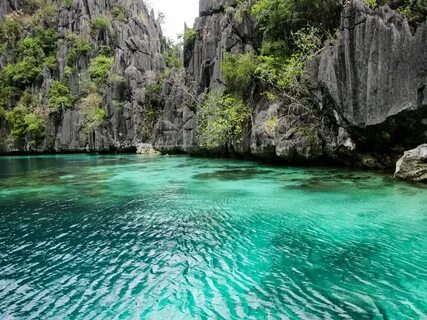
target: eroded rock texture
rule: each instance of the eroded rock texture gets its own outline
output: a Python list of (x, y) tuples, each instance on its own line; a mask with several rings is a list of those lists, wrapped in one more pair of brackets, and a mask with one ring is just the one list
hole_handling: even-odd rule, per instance
[[(57, 1), (60, 8), (56, 25), (51, 27), (57, 30), (61, 40), (72, 32), (91, 42), (93, 48), (89, 54), (78, 56), (73, 66), (73, 72), (69, 79), (64, 75), (69, 47), (65, 44), (60, 45), (57, 52), (57, 74), (51, 73), (47, 70), (43, 70), (43, 83), (35, 84), (31, 89), (33, 94), (40, 95), (46, 101), (51, 83), (55, 79), (67, 83), (74, 96), (80, 96), (83, 89), (81, 84), (89, 78), (88, 69), (91, 58), (108, 48), (114, 58), (114, 63), (110, 73), (115, 75), (109, 81), (102, 95), (104, 109), (107, 115), (105, 122), (102, 126), (92, 127), (89, 132), (85, 132), (82, 123), (82, 112), (77, 104), (71, 108), (49, 115), (46, 127), (46, 137), (40, 145), (34, 146), (26, 143), (12, 144), (7, 141), (8, 133), (7, 123), (1, 122), (0, 132), (1, 140), (0, 144), (4, 152), (26, 152), (31, 151), (44, 152), (48, 151), (63, 152), (90, 151), (119, 151), (136, 150), (137, 143), (146, 142), (151, 138), (143, 135), (144, 120), (146, 105), (145, 100), (145, 87), (157, 80), (165, 68), (164, 53), (165, 45), (160, 26), (155, 19), (153, 12), (149, 13), (143, 2), (138, 0), (123, 1), (117, 0), (73, 0), (71, 6), (63, 6), (61, 1)], [(6, 14), (20, 10), (20, 0), (3, 0), (0, 5), (0, 21)], [(91, 29), (91, 24), (99, 17), (107, 17), (110, 24), (107, 30), (95, 33)], [(121, 5), (126, 13), (125, 19), (113, 19), (111, 11)]]
[(320, 106), (328, 110), (338, 125), (346, 129), (355, 141), (358, 151), (377, 155), (377, 161), (390, 168), (397, 155), (402, 154), (405, 149), (413, 147), (426, 141), (427, 119), (427, 23), (422, 24), (415, 30), (409, 26), (405, 19), (387, 6), (378, 9), (374, 11), (360, 1), (355, 0), (345, 7), (342, 17), (342, 23), (337, 44), (326, 47), (318, 57), (312, 78)]
[[(91, 40), (94, 49), (89, 55), (79, 57), (74, 66), (75, 71), (68, 82), (74, 95), (81, 91), (80, 80), (88, 77), (89, 60), (102, 45), (112, 47), (114, 54), (112, 73), (120, 75), (120, 81), (110, 81), (103, 95), (103, 105), (107, 115), (106, 125), (93, 128), (87, 135), (82, 128), (81, 112), (77, 106), (49, 117), (46, 140), (38, 147), (39, 151), (118, 151), (135, 150), (140, 143), (151, 142), (156, 150), (166, 153), (214, 154), (248, 156), (269, 159), (280, 159), (289, 163), (320, 163), (331, 162), (375, 168), (392, 168), (403, 152), (427, 141), (427, 22), (414, 28), (405, 19), (387, 6), (373, 10), (359, 0), (348, 1), (342, 14), (342, 21), (336, 40), (328, 43), (307, 66), (309, 97), (316, 107), (309, 112), (296, 112), (286, 99), (271, 103), (261, 95), (263, 89), (261, 83), (254, 83), (246, 89), (245, 99), (253, 110), (251, 121), (246, 125), (243, 139), (229, 142), (217, 151), (202, 150), (197, 140), (197, 106), (206, 92), (224, 87), (221, 71), (221, 64), (225, 52), (247, 52), (260, 50), (260, 39), (254, 22), (242, 9), (251, 1), (223, 0), (200, 0), (200, 14), (194, 25), (197, 36), (184, 47), (184, 70), (172, 70), (171, 76), (164, 82), (161, 96), (163, 112), (155, 128), (146, 133), (146, 86), (157, 81), (166, 67), (162, 54), (165, 49), (160, 27), (141, 1), (131, 0), (125, 3), (129, 14), (125, 21), (112, 21), (110, 30), (93, 36), (89, 32), (91, 22), (99, 16), (109, 15), (113, 7), (123, 3), (118, 0), (74, 0), (71, 7), (60, 10), (57, 28), (63, 38), (71, 31)], [(58, 75), (50, 74), (46, 69), (43, 83), (32, 88), (45, 99), (53, 77), (63, 81), (68, 47), (62, 45), (57, 53)], [(0, 148), (7, 152), (15, 150), (5, 142), (10, 129), (4, 119), (0, 119)], [(19, 1), (6, 0), (0, 4), (0, 20), (8, 12), (19, 9)], [(29, 151), (33, 147), (23, 144), (16, 150)]]
[(427, 182), (427, 144), (423, 144), (412, 150), (405, 152), (403, 157), (397, 162), (395, 176), (396, 178), (415, 181)]
[[(210, 1), (200, 0), (200, 15), (196, 20), (194, 28), (197, 32), (197, 36), (193, 42), (186, 46), (184, 53), (184, 59), (185, 75), (174, 76), (172, 83), (166, 85), (166, 103), (163, 115), (155, 132), (154, 141), (155, 147), (163, 152), (175, 152), (200, 153), (207, 152), (199, 147), (197, 141), (195, 110), (196, 102), (201, 95), (208, 90), (212, 90), (223, 86), (221, 71), (221, 63), (225, 52), (244, 52), (254, 50), (253, 46), (255, 33), (254, 24), (251, 19), (244, 19), (236, 21), (235, 14), (238, 1), (230, 0), (222, 0)], [(222, 154), (226, 150), (216, 150)]]
[[(331, 161), (344, 164), (376, 168), (392, 168), (403, 151), (426, 141), (427, 123), (427, 22), (415, 29), (410, 27), (405, 19), (387, 6), (373, 10), (359, 0), (351, 0), (345, 7), (336, 41), (329, 43), (308, 66), (308, 85), (318, 108), (309, 114), (289, 112), (291, 107), (284, 102), (271, 103), (256, 95), (257, 87), (248, 88), (249, 101), (254, 109), (252, 120), (248, 125), (244, 140), (237, 143), (232, 141), (221, 151), (230, 154), (250, 155), (266, 159), (278, 158), (291, 163)], [(222, 85), (220, 66), (224, 51), (245, 52), (257, 49), (257, 41), (254, 37), (254, 23), (248, 17), (237, 23), (232, 17), (238, 5), (233, 1), (200, 1), (200, 15), (195, 24), (198, 35), (194, 43), (187, 47), (185, 54), (186, 83), (192, 85), (197, 95)], [(179, 97), (182, 93), (172, 87), (170, 99), (165, 108), (165, 112), (155, 134), (155, 147), (162, 151), (204, 152), (197, 145), (195, 110), (181, 105)]]

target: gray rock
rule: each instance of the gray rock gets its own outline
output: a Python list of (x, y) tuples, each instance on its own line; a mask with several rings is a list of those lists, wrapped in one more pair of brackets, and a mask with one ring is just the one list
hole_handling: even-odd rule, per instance
[(137, 149), (136, 153), (138, 154), (147, 155), (157, 155), (161, 153), (157, 151), (156, 151), (153, 146), (152, 144), (147, 143), (137, 144)]
[(397, 162), (396, 167), (395, 177), (399, 179), (427, 182), (427, 144), (423, 144), (412, 150), (405, 152), (403, 157)]
[(427, 129), (424, 115), (427, 110), (427, 22), (421, 25), (414, 31), (402, 16), (387, 6), (374, 10), (370, 8), (361, 0), (352, 0), (345, 7), (342, 17), (341, 29), (336, 42), (325, 47), (319, 55), (311, 74), (311, 81), (321, 107), (327, 109), (331, 116), (336, 118), (337, 124), (347, 130), (355, 141), (358, 147), (370, 151), (388, 149), (392, 152), (399, 152), (401, 146), (407, 148), (422, 143)]
[[(46, 128), (46, 139), (36, 148), (38, 152), (54, 151), (61, 152), (76, 151), (87, 152), (125, 151), (136, 150), (136, 145), (148, 139), (142, 134), (142, 126), (146, 104), (143, 93), (145, 86), (156, 81), (165, 68), (164, 53), (165, 47), (161, 29), (154, 16), (149, 14), (143, 1), (135, 0), (124, 1), (116, 0), (96, 1), (74, 0), (69, 8), (62, 5), (63, 1), (57, 1), (59, 8), (57, 26), (51, 26), (59, 31), (60, 38), (72, 32), (90, 41), (94, 50), (87, 55), (83, 55), (77, 58), (73, 67), (74, 72), (68, 79), (64, 75), (64, 69), (67, 65), (67, 55), (69, 48), (64, 44), (58, 48), (57, 57), (58, 77), (45, 70), (43, 76), (43, 84), (32, 86), (32, 92), (41, 97), (46, 105), (50, 85), (54, 79), (66, 82), (74, 96), (82, 96), (82, 80), (89, 79), (88, 69), (90, 61), (97, 53), (99, 48), (105, 47), (111, 48), (114, 58), (114, 63), (111, 72), (116, 79), (123, 78), (123, 81), (110, 81), (103, 95), (104, 108), (107, 114), (106, 122), (102, 127), (83, 130), (81, 120), (81, 112), (78, 103), (70, 109), (64, 110), (49, 116)], [(90, 22), (101, 16), (111, 16), (110, 10), (119, 5), (125, 5), (129, 17), (123, 22), (111, 20), (108, 32), (102, 32), (97, 35), (91, 34)], [(0, 2), (0, 22), (7, 13), (20, 10), (24, 2), (20, 0), (5, 0)], [(6, 141), (10, 131), (1, 121), (0, 140)], [(15, 147), (22, 151), (32, 148), (27, 140), (23, 145)], [(13, 151), (6, 144), (2, 145), (4, 152)], [(0, 57), (0, 69), (4, 67), (4, 57)]]

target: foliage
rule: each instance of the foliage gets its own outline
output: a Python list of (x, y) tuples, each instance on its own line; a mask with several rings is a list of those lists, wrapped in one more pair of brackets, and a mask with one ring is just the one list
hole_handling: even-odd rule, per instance
[(305, 127), (300, 127), (296, 132), (296, 134), (304, 138), (311, 146), (316, 145), (318, 141), (317, 129), (311, 126), (303, 126)]
[(70, 94), (70, 90), (69, 89), (66, 85), (58, 81), (53, 81), (51, 85), (49, 90), (48, 105), (51, 111), (59, 111), (59, 110), (72, 107), (73, 103), (73, 100)]
[(282, 90), (285, 89), (289, 89), (296, 84), (303, 75), (306, 61), (310, 60), (318, 49), (320, 48), (322, 42), (319, 35), (319, 31), (315, 28), (303, 28), (298, 31), (293, 33), (293, 42), (296, 47), (292, 54), (285, 56), (278, 54), (274, 54), (276, 50), (268, 51), (263, 51), (271, 54), (264, 54), (259, 57), (259, 63), (257, 67), (256, 73), (258, 77), (265, 82), (270, 84)]
[(71, 33), (66, 36), (66, 41), (68, 45), (67, 58), (67, 66), (72, 67), (77, 57), (81, 56), (86, 55), (92, 50), (92, 46), (87, 40), (80, 36), (74, 33)]
[(33, 26), (52, 26), (57, 24), (58, 20), (58, 9), (57, 4), (49, 0), (31, 0), (36, 3), (37, 9), (33, 14), (33, 20), (32, 22)]
[(102, 107), (103, 99), (101, 95), (97, 93), (91, 93), (80, 102), (80, 108), (82, 116), (82, 121), (81, 125), (85, 134), (88, 134), (91, 128), (98, 127), (104, 125), (105, 121), (107, 115), (105, 110)]
[(33, 141), (36, 145), (40, 143), (43, 139), (45, 135), (45, 120), (44, 118), (33, 113), (30, 113), (26, 115), (25, 114), (24, 121), (26, 128), (26, 132), (30, 134)]
[(53, 69), (56, 62), (54, 57), (57, 45), (56, 41), (57, 37), (57, 33), (51, 29), (45, 29), (37, 28), (34, 36), (26, 36), (17, 43), (16, 63), (11, 63), (6, 65), (3, 71), (4, 80), (7, 85), (15, 85), (23, 89), (33, 83), (41, 74), (43, 66)]
[(162, 86), (160, 82), (150, 84), (145, 87), (145, 104), (143, 120), (141, 133), (143, 141), (148, 141), (153, 133), (153, 129), (157, 122), (161, 114), (163, 103), (161, 95)]
[(66, 37), (66, 41), (68, 42), (69, 46), (73, 47), (78, 55), (82, 55), (87, 54), (92, 50), (92, 46), (89, 41), (88, 41), (82, 37), (75, 33), (68, 33)]
[(94, 93), (98, 91), (100, 89), (94, 81), (91, 81), (91, 79), (84, 78), (79, 80), (79, 93), (80, 93), (82, 97), (84, 97), (92, 93)]
[(391, 5), (393, 9), (397, 9), (397, 11), (401, 13), (411, 23), (425, 22), (427, 19), (427, 0), (402, 0), (398, 1), (384, 0), (365, 0), (371, 7), (376, 8), (383, 5), (387, 4)]
[(242, 94), (246, 91), (252, 80), (254, 76), (255, 72), (257, 68), (257, 58), (253, 52), (249, 52), (244, 54), (236, 53), (225, 53), (222, 64), (222, 70), (225, 82), (228, 89), (232, 92)]
[(109, 26), (110, 26), (110, 22), (107, 17), (103, 16), (98, 16), (91, 22), (91, 26), (94, 31), (104, 31), (108, 30)]
[(11, 126), (11, 135), (14, 139), (19, 140), (25, 138), (26, 132), (25, 116), (29, 113), (28, 107), (22, 104), (18, 104), (12, 111), (10, 111), (6, 114), (6, 118), (9, 123)]
[(182, 67), (183, 64), (181, 52), (182, 50), (180, 46), (175, 44), (170, 44), (165, 54), (166, 66), (169, 68), (178, 68)]
[(22, 27), (22, 23), (19, 18), (19, 14), (17, 13), (13, 13), (6, 15), (4, 20), (0, 23), (0, 41), (5, 44), (8, 43), (15, 43), (19, 38)]
[(145, 88), (145, 100), (148, 104), (156, 106), (160, 105), (161, 94), (162, 86), (160, 83), (154, 83), (147, 85)]
[(104, 85), (106, 81), (108, 73), (110, 70), (113, 64), (113, 57), (109, 57), (104, 55), (98, 55), (97, 57), (93, 58), (90, 62), (89, 72), (92, 80), (97, 84), (100, 85)]
[(73, 73), (74, 72), (72, 67), (68, 66), (65, 66), (64, 69), (64, 76), (70, 78)]
[(26, 57), (19, 62), (15, 64), (9, 64), (4, 68), (3, 73), (7, 85), (15, 85), (21, 88), (24, 88), (32, 84), (41, 74), (42, 69), (40, 63), (40, 61), (33, 57)]
[(225, 96), (222, 90), (214, 90), (207, 94), (204, 102), (200, 105), (197, 113), (198, 133), (198, 138), (201, 145), (208, 149), (215, 149), (223, 146), (232, 139), (240, 139), (244, 129), (244, 126), (251, 117), (251, 110), (244, 102), (241, 98), (229, 94)]
[(250, 16), (251, 14), (251, 5), (249, 1), (241, 0), (237, 0), (235, 5), (234, 7), (227, 4), (226, 4), (224, 9), (227, 15), (233, 19), (235, 21), (240, 24), (243, 23), (244, 19)]
[(109, 78), (108, 76), (108, 81), (112, 83), (121, 83), (125, 81), (125, 80), (124, 76), (116, 73), (110, 73)]
[(22, 59), (26, 57), (33, 57), (36, 59), (40, 61), (44, 56), (44, 51), (42, 45), (41, 39), (40, 38), (27, 36), (19, 42), (18, 46), (17, 55), (18, 59)]
[(10, 101), (19, 90), (15, 88), (12, 86), (6, 85), (5, 80), (4, 82), (3, 77), (0, 77), (0, 83), (2, 83), (2, 85), (0, 85), (0, 108), (7, 108)]
[(127, 9), (122, 5), (116, 5), (111, 11), (112, 16), (118, 21), (122, 22), (123, 23), (127, 21), (128, 19), (129, 18)]
[(252, 13), (258, 22), (265, 36), (265, 40), (284, 40), (292, 44), (292, 33), (304, 27), (310, 26), (317, 27), (326, 31), (331, 31), (337, 28), (339, 24), (342, 5), (341, 0), (302, 0), (298, 1), (292, 0), (260, 0), (252, 7)]
[(25, 138), (29, 133), (33, 143), (38, 144), (41, 142), (44, 136), (45, 128), (45, 119), (40, 116), (35, 114), (33, 110), (36, 108), (37, 102), (35, 98), (29, 92), (25, 92), (17, 106), (6, 114), (6, 118), (12, 128), (11, 133), (12, 138), (19, 141)]
[(62, 0), (62, 5), (68, 9), (70, 9), (73, 5), (73, 0)]
[(410, 22), (423, 22), (427, 21), (427, 0), (406, 0), (405, 5), (398, 9)]
[(198, 32), (196, 29), (188, 28), (190, 29), (186, 29), (184, 33), (184, 47), (187, 47), (191, 45), (195, 42), (196, 38), (197, 38)]
[(273, 136), (276, 129), (278, 125), (279, 121), (278, 117), (276, 116), (274, 116), (268, 119), (264, 122), (264, 128), (268, 135)]

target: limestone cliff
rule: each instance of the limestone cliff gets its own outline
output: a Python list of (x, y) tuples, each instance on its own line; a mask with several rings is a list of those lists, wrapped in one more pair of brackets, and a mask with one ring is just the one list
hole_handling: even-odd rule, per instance
[[(250, 14), (251, 0), (200, 0), (200, 14), (184, 47), (183, 69), (174, 69), (163, 83), (165, 64), (164, 54), (166, 47), (159, 24), (141, 1), (97, 0), (55, 1), (58, 10), (52, 27), (58, 32), (60, 40), (55, 55), (55, 68), (43, 68), (42, 75), (26, 89), (39, 98), (42, 106), (49, 104), (49, 92), (54, 81), (65, 82), (74, 98), (72, 106), (51, 112), (42, 108), (47, 116), (44, 139), (37, 145), (31, 143), (31, 135), (27, 134), (21, 143), (11, 142), (9, 138), (12, 128), (0, 111), (0, 150), (4, 152), (55, 151), (134, 151), (139, 143), (152, 142), (156, 150), (166, 153), (179, 153), (250, 156), (268, 159), (278, 159), (292, 164), (330, 162), (374, 168), (391, 168), (403, 152), (427, 141), (427, 23), (411, 25), (399, 14), (386, 6), (374, 10), (360, 0), (349, 0), (342, 11), (341, 25), (337, 32), (306, 66), (307, 101), (315, 107), (308, 112), (294, 112), (288, 98), (272, 102), (263, 95), (263, 84), (256, 80), (247, 87), (245, 99), (252, 109), (252, 116), (244, 128), (243, 140), (231, 140), (216, 150), (205, 150), (198, 142), (197, 108), (206, 93), (225, 86), (221, 66), (225, 52), (243, 53), (260, 51), (261, 37), (256, 24)], [(107, 48), (114, 60), (108, 78), (102, 90), (102, 108), (106, 115), (104, 121), (87, 126), (84, 121), (85, 81), (91, 78), (89, 70), (93, 59)], [(65, 41), (72, 33), (91, 42), (91, 50), (74, 58), (70, 73), (70, 45)], [(0, 3), (0, 20), (4, 20), (11, 13), (21, 13), (20, 6), (27, 2), (7, 0)], [(150, 91), (155, 83), (162, 95), (154, 113), (149, 107)], [(13, 50), (5, 50), (0, 57), (0, 69), (4, 69), (8, 61), (13, 61)], [(108, 27), (94, 32), (98, 17), (109, 18)], [(10, 99), (6, 111), (19, 102)], [(29, 35), (33, 30), (25, 30)]]
[[(291, 163), (311, 162), (318, 163), (333, 162), (375, 168), (391, 168), (403, 151), (427, 141), (427, 119), (426, 115), (427, 99), (425, 92), (427, 84), (427, 23), (421, 24), (415, 29), (400, 15), (387, 6), (374, 10), (359, 0), (348, 1), (343, 11), (341, 25), (335, 40), (328, 42), (307, 67), (310, 97), (317, 107), (309, 114), (292, 115), (284, 101), (272, 103), (257, 95), (257, 83), (248, 88), (249, 100), (254, 111), (243, 141), (237, 142), (230, 141), (219, 153), (247, 155), (264, 158), (284, 160)], [(200, 1), (200, 15), (194, 26), (198, 36), (194, 42), (186, 46), (185, 69), (186, 76), (185, 84), (198, 94), (223, 85), (220, 66), (224, 52), (244, 52), (256, 49), (259, 44), (255, 35), (255, 24), (248, 15), (235, 20), (235, 14), (243, 2), (229, 1)], [(181, 103), (184, 93), (176, 88), (185, 86), (182, 76), (180, 83), (174, 82), (166, 88), (166, 104), (164, 113), (155, 133), (155, 147), (164, 152), (177, 151), (195, 153), (207, 153), (198, 146), (196, 131), (195, 108)], [(271, 119), (276, 119), (276, 123), (271, 127)]]
[(358, 151), (369, 153), (380, 163), (390, 167), (404, 151), (426, 142), (427, 136), (427, 46), (427, 23), (421, 24), (415, 29), (410, 27), (405, 19), (387, 6), (373, 10), (359, 1), (354, 1), (343, 10), (342, 23), (337, 42), (325, 47), (314, 64), (312, 79), (320, 107), (328, 110), (337, 124), (347, 130), (354, 140)]
[[(5, 120), (1, 119), (0, 140), (0, 149), (4, 152), (58, 152), (135, 150), (138, 143), (150, 140), (144, 132), (145, 110), (145, 87), (157, 81), (165, 66), (163, 54), (165, 47), (160, 25), (156, 21), (153, 13), (149, 13), (144, 3), (138, 0), (123, 1), (115, 0), (74, 0), (72, 1), (54, 1), (52, 23), (48, 26), (58, 32), (58, 46), (55, 52), (55, 67), (51, 70), (44, 68), (41, 76), (25, 90), (40, 98), (42, 106), (38, 112), (44, 112), (46, 119), (44, 140), (36, 145), (30, 143), (31, 137), (27, 135), (24, 140), (12, 142), (7, 138), (11, 128)], [(101, 53), (114, 59), (106, 85), (101, 89), (102, 105), (106, 115), (102, 122), (95, 125), (85, 125), (79, 100), (85, 97), (84, 83), (90, 81), (89, 69), (92, 59)], [(43, 107), (48, 103), (49, 93), (53, 81), (59, 81), (69, 88), (74, 100), (72, 105), (53, 112)], [(28, 2), (24, 1), (5, 0), (0, 3), (0, 21), (5, 19), (7, 14), (13, 14), (19, 19), (25, 19), (33, 13), (27, 8)], [(91, 49), (81, 54), (74, 54), (73, 61), (70, 61), (71, 45), (66, 41), (70, 36), (90, 42)], [(8, 60), (13, 61), (14, 50), (3, 54), (0, 60), (0, 69), (4, 67)], [(30, 28), (22, 31), (21, 36), (32, 35), (34, 31)], [(16, 101), (10, 101), (6, 109), (12, 108)], [(106, 24), (95, 30), (96, 22)]]

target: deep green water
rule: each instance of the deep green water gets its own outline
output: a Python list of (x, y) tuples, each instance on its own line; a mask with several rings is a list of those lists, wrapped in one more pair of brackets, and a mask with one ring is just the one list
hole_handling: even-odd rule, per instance
[(340, 169), (312, 169), (271, 167), (248, 162), (177, 157), (147, 157), (132, 155), (103, 156), (74, 155), (59, 156), (0, 158), (0, 319), (286, 319), (427, 319), (427, 188), (394, 181), (390, 176)]

